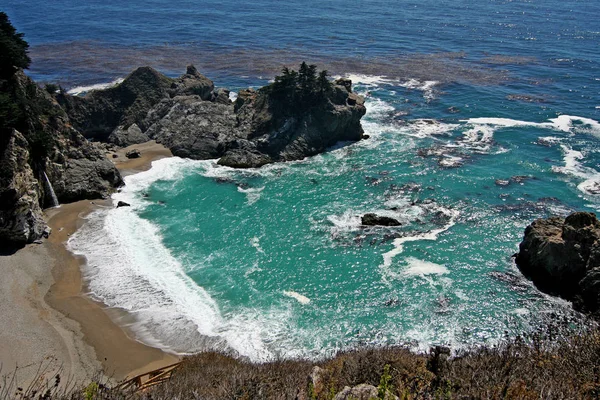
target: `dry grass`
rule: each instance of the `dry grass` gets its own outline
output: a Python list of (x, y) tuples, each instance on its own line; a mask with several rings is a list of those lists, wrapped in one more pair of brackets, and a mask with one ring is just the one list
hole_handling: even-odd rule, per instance
[(502, 345), (463, 350), (449, 358), (444, 348), (435, 348), (428, 354), (417, 354), (400, 347), (356, 350), (341, 353), (331, 359), (320, 362), (301, 360), (284, 360), (261, 364), (253, 363), (212, 352), (203, 353), (186, 358), (169, 381), (142, 393), (126, 393), (94, 383), (68, 392), (58, 390), (29, 392), (15, 392), (15, 384), (10, 391), (0, 387), (0, 399), (130, 399), (307, 399), (330, 400), (346, 386), (354, 386), (365, 383), (378, 387), (381, 397), (386, 391), (402, 399), (600, 399), (600, 331), (596, 329), (562, 335), (555, 332), (546, 332), (506, 341)]

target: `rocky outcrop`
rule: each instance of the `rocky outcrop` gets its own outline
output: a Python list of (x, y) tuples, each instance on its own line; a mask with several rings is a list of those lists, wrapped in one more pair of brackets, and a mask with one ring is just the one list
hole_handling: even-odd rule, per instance
[(576, 212), (565, 218), (553, 217), (546, 219), (538, 219), (526, 228), (524, 238), (519, 247), (519, 252), (516, 256), (516, 264), (526, 277), (530, 278), (539, 289), (547, 293), (559, 296), (572, 301), (575, 308), (579, 310), (595, 313), (600, 307), (600, 222), (593, 213), (585, 212)]
[(30, 243), (41, 237), (46, 225), (42, 217), (42, 211), (40, 207), (40, 194), (43, 193), (39, 183), (36, 179), (32, 170), (28, 163), (29, 155), (27, 142), (21, 133), (13, 129), (8, 137), (3, 137), (3, 148), (0, 159), (0, 240), (16, 244)]
[(308, 106), (300, 101), (293, 101), (282, 107), (268, 88), (257, 92), (249, 91), (241, 92), (234, 106), (239, 129), (239, 136), (245, 136), (246, 140), (226, 144), (227, 149), (219, 164), (235, 167), (245, 167), (248, 160), (258, 160), (256, 167), (268, 162), (297, 160), (320, 153), (338, 142), (345, 141), (356, 141), (363, 138), (363, 131), (360, 120), (366, 111), (363, 98), (351, 92), (351, 80), (343, 79), (332, 83), (330, 91), (322, 93), (315, 97), (312, 105)]
[(199, 73), (193, 66), (189, 66), (185, 74), (179, 78), (172, 79), (149, 67), (140, 67), (127, 76), (119, 85), (103, 90), (95, 90), (88, 93), (84, 96), (70, 96), (62, 92), (57, 98), (67, 113), (74, 126), (87, 138), (103, 141), (108, 141), (122, 146), (140, 143), (149, 140), (142, 132), (146, 131), (148, 126), (144, 125), (148, 112), (162, 100), (181, 95), (198, 95), (202, 100), (212, 100), (214, 85), (210, 80)]
[(178, 79), (170, 79), (147, 67), (137, 69), (115, 88), (91, 92), (82, 98), (62, 94), (58, 97), (76, 126), (87, 136), (125, 146), (153, 139), (169, 148), (175, 156), (196, 159), (220, 159), (220, 164), (238, 168), (259, 167), (270, 162), (296, 160), (322, 152), (339, 141), (356, 141), (364, 137), (360, 121), (365, 112), (364, 99), (351, 91), (351, 80), (343, 79), (328, 84), (327, 90), (312, 91), (310, 100), (298, 94), (292, 101), (284, 101), (275, 94), (272, 85), (257, 91), (251, 89), (241, 90), (234, 104), (229, 98), (230, 91), (223, 89), (214, 90), (214, 84), (190, 65), (185, 74)]

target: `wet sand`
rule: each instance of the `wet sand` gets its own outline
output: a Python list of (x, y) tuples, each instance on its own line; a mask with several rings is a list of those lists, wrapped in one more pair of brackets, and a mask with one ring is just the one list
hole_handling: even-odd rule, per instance
[[(85, 216), (99, 207), (113, 207), (111, 200), (85, 200), (46, 210), (46, 220), (52, 231), (51, 236), (40, 244), (31, 244), (13, 254), (0, 257), (0, 314), (3, 322), (0, 326), (0, 376), (17, 370), (18, 381), (27, 383), (34, 377), (41, 362), (48, 366), (48, 372), (62, 370), (62, 376), (83, 382), (90, 379), (101, 371), (107, 376), (117, 380), (176, 362), (178, 357), (145, 345), (129, 337), (126, 330), (113, 322), (125, 313), (119, 310), (110, 309), (86, 296), (81, 271), (85, 259), (69, 252), (66, 247), (67, 240), (84, 222)], [(153, 142), (119, 150), (118, 157), (113, 160), (124, 176), (149, 169), (153, 160), (170, 156), (169, 150)], [(132, 148), (138, 148), (142, 154), (140, 158), (128, 160), (124, 154)]]

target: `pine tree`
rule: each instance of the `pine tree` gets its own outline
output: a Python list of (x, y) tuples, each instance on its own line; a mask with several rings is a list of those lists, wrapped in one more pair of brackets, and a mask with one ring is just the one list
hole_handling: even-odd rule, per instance
[(23, 34), (17, 32), (10, 22), (6, 13), (0, 11), (0, 79), (6, 79), (11, 77), (19, 68), (24, 69), (28, 68), (31, 62), (27, 52), (29, 45), (23, 38)]

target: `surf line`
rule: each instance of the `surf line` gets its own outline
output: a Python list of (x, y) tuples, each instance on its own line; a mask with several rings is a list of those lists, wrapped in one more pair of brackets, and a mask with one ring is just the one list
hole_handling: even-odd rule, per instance
[(395, 274), (390, 269), (394, 257), (403, 252), (404, 248), (403, 243), (424, 240), (437, 240), (438, 236), (449, 229), (454, 225), (459, 214), (457, 210), (443, 209), (442, 210), (445, 214), (450, 216), (451, 218), (447, 224), (441, 228), (422, 233), (412, 236), (397, 238), (393, 241), (394, 248), (391, 250), (383, 254), (383, 263), (379, 267), (381, 274), (383, 283), (389, 286), (392, 284), (387, 277), (393, 277)]

